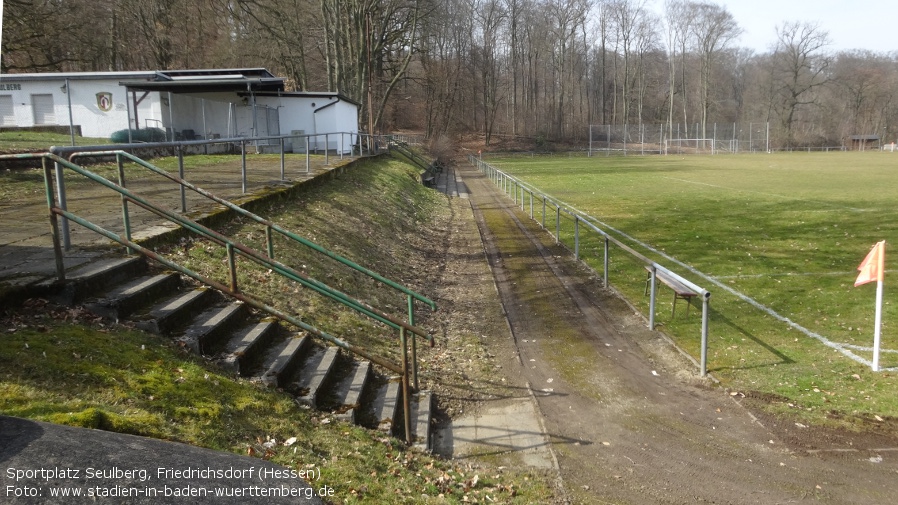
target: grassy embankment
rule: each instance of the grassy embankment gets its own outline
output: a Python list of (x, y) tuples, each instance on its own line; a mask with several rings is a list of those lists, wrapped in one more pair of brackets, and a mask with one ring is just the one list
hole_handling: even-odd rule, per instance
[[(507, 469), (476, 463), (458, 464), (402, 448), (398, 440), (338, 421), (326, 414), (299, 408), (288, 396), (232, 377), (174, 346), (172, 341), (99, 320), (80, 311), (53, 306), (37, 300), (28, 302), (23, 309), (3, 313), (0, 359), (0, 413), (26, 418), (162, 438), (240, 454), (253, 453), (287, 466), (320, 468), (323, 483), (336, 489), (336, 503), (411, 503), (476, 501), (480, 502), (539, 503), (551, 500), (551, 486), (543, 475), (521, 469)], [(416, 170), (393, 160), (364, 161), (340, 177), (309, 189), (296, 199), (276, 201), (266, 214), (275, 221), (354, 258), (364, 258), (365, 265), (402, 281), (421, 279), (404, 273), (405, 257), (412, 263), (426, 260), (427, 248), (412, 238), (419, 229), (445, 218), (446, 202), (440, 195), (419, 186)], [(386, 354), (395, 352), (395, 339), (387, 331), (273, 279), (268, 272), (251, 269), (241, 263), (241, 285), (286, 308), (300, 310), (303, 317), (344, 338), (355, 339)], [(276, 255), (319, 279), (323, 278), (382, 307), (403, 309), (403, 299), (384, 294), (367, 283), (359, 283), (346, 271), (278, 241)], [(203, 241), (187, 241), (171, 249), (170, 255), (215, 276), (221, 272), (223, 254)], [(242, 241), (259, 246), (265, 233), (257, 226), (239, 222), (230, 224), (229, 232)], [(270, 439), (277, 443), (269, 449), (263, 445)], [(438, 371), (432, 371), (431, 380), (439, 380)], [(283, 442), (295, 437), (295, 442), (288, 446)]]

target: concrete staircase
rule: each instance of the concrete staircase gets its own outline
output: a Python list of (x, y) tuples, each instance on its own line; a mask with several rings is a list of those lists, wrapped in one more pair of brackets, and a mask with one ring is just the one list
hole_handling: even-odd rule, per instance
[[(140, 329), (172, 338), (180, 345), (211, 360), (224, 370), (267, 387), (276, 387), (293, 396), (296, 402), (326, 412), (332, 412), (339, 418), (364, 427), (381, 430), (401, 437), (404, 432), (400, 379), (383, 374), (369, 362), (343, 352), (339, 348), (316, 341), (305, 332), (293, 333), (277, 320), (262, 317), (240, 302), (232, 301), (213, 289), (192, 285), (173, 272), (151, 272), (143, 257), (122, 257), (97, 260), (70, 273), (65, 284), (55, 289), (54, 301), (72, 305), (82, 305), (97, 314), (115, 321), (131, 321)], [(429, 450), (432, 403), (432, 394), (421, 392), (413, 396), (411, 408), (411, 430), (417, 447)]]

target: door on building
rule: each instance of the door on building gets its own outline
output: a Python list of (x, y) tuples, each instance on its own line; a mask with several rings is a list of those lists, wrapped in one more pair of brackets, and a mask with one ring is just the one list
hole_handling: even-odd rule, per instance
[(12, 95), (0, 95), (0, 125), (5, 126), (15, 126), (15, 116)]
[(34, 125), (53, 125), (57, 124), (54, 105), (53, 96), (52, 94), (35, 94), (31, 95), (34, 118)]

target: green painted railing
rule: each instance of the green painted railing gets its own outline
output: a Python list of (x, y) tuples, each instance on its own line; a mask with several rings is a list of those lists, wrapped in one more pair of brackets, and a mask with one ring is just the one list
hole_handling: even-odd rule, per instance
[[(53, 248), (56, 260), (57, 279), (62, 283), (65, 279), (65, 273), (58, 216), (70, 220), (149, 258), (262, 311), (296, 326), (324, 340), (397, 373), (402, 377), (406, 440), (411, 444), (410, 419), (410, 388), (417, 389), (417, 364), (415, 335), (427, 338), (433, 345), (433, 337), (414, 324), (414, 301), (419, 300), (435, 309), (436, 305), (433, 301), (417, 293), (268, 221), (123, 151), (85, 153), (91, 156), (116, 155), (119, 169), (119, 184), (82, 168), (73, 162), (51, 153), (38, 153), (0, 156), (0, 159), (41, 159), (44, 173), (47, 203), (50, 211)], [(402, 362), (397, 364), (338, 338), (242, 292), (237, 284), (237, 254), (280, 275), (398, 331), (400, 339)], [(123, 163), (125, 158), (175, 182), (266, 226), (266, 235), (268, 239), (268, 255), (264, 254), (174, 212), (169, 211), (132, 192), (125, 187)], [(271, 232), (276, 232), (335, 260), (405, 294), (407, 299), (409, 321), (407, 322), (373, 307), (275, 260)], [(230, 284), (226, 285), (197, 273), (132, 241), (128, 203), (136, 205), (226, 248), (228, 256)], [(57, 167), (57, 178), (62, 166), (120, 194), (125, 235), (121, 236), (67, 210), (64, 205), (57, 205), (51, 163)], [(407, 333), (412, 335), (412, 365), (410, 369)]]

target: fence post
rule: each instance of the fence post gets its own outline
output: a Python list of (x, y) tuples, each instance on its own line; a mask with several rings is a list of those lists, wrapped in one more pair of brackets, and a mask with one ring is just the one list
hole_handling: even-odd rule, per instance
[[(132, 238), (129, 211), (129, 206), (127, 198), (121, 194), (123, 220), (123, 224), (126, 238), (130, 241)], [(118, 173), (119, 184), (122, 188), (126, 188), (126, 181), (123, 162), (121, 153), (116, 153), (116, 158)], [(125, 248), (125, 253), (128, 254), (132, 252), (129, 248)]]
[(60, 283), (65, 281), (65, 272), (62, 248), (60, 241), (60, 231), (57, 216), (53, 210), (55, 206), (53, 190), (53, 177), (47, 162), (47, 157), (41, 159), (45, 184), (46, 193), (51, 229), (51, 235), (56, 267), (57, 279)]
[(285, 174), (285, 140), (282, 136), (280, 139), (280, 174), (281, 174), (280, 178), (282, 181), (286, 179)]
[(579, 215), (575, 214), (574, 218), (575, 224), (575, 245), (574, 250), (575, 256), (575, 260), (579, 260), (579, 246), (580, 242), (579, 231)]
[[(179, 176), (182, 180), (185, 180), (184, 159), (183, 150), (180, 144), (177, 148)], [(181, 213), (187, 213), (186, 194), (186, 188), (183, 184), (179, 184), (179, 188), (181, 203)], [(116, 155), (119, 159), (119, 163), (121, 163), (120, 156)], [(130, 236), (128, 238), (130, 241)], [(122, 185), (124, 187), (123, 182)]]
[(603, 273), (603, 287), (607, 289), (609, 285), (608, 277), (609, 275), (609, 249), (610, 242), (609, 238), (605, 235), (604, 242), (604, 250)]
[(407, 443), (411, 444), (413, 441), (411, 433), (410, 392), (408, 365), (408, 349), (406, 336), (404, 327), (399, 328), (402, 351), (402, 378), (403, 410), (405, 438)]
[(247, 173), (246, 150), (246, 140), (241, 140), (241, 145), (242, 167), (242, 193), (246, 195), (247, 189)]
[(707, 375), (707, 359), (708, 337), (709, 302), (710, 297), (710, 293), (706, 293), (703, 297), (702, 315), (701, 346), (701, 354), (700, 373), (703, 378)]
[[(66, 190), (65, 188), (64, 175), (62, 167), (59, 163), (54, 162), (55, 174), (57, 185), (57, 196), (59, 208), (63, 210), (67, 210)], [(63, 246), (65, 250), (69, 250), (71, 246), (70, 228), (68, 218), (62, 217), (61, 233)]]
[(533, 192), (531, 189), (529, 192), (529, 207), (530, 219), (532, 220), (534, 216), (533, 196)]
[(650, 272), (650, 296), (649, 319), (649, 328), (653, 330), (655, 327), (654, 317), (655, 315), (656, 291), (656, 267), (652, 264)]
[(306, 166), (306, 173), (309, 174), (310, 172), (310, 145), (309, 138), (310, 137), (306, 136), (304, 137), (305, 143)]
[[(417, 347), (416, 342), (417, 338), (416, 334), (412, 334), (411, 358), (412, 362), (412, 372), (413, 386), (415, 391), (419, 390), (418, 374)], [(414, 326), (415, 322), (414, 311), (414, 300), (411, 295), (407, 295), (407, 300), (409, 323), (410, 326)]]
[(560, 205), (556, 203), (556, 244), (560, 244)]

